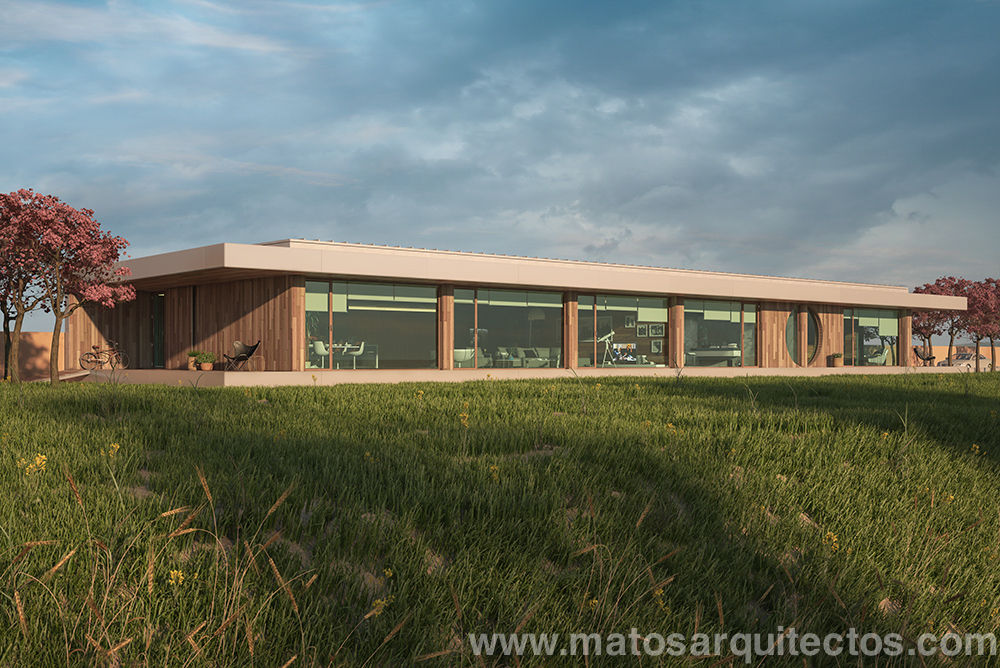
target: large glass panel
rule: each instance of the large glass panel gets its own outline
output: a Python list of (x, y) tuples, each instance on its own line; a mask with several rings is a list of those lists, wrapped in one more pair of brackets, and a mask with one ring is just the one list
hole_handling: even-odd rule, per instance
[(578, 299), (578, 367), (592, 367), (596, 365), (595, 354), (595, 319), (594, 308), (595, 300), (593, 296), (581, 295)]
[(798, 345), (799, 327), (799, 314), (805, 312), (807, 316), (806, 349), (806, 359), (808, 364), (814, 360), (818, 352), (819, 346), (818, 336), (819, 332), (819, 324), (818, 319), (814, 313), (806, 307), (800, 306), (792, 309), (787, 321), (785, 330), (786, 346), (793, 362), (799, 365), (799, 349)]
[(898, 364), (898, 312), (893, 310), (871, 309), (855, 309), (856, 364), (870, 366), (885, 366)]
[(436, 368), (437, 289), (433, 286), (361, 283), (334, 283), (332, 293), (332, 342), (330, 357), (334, 368)]
[(305, 288), (305, 319), (306, 341), (306, 368), (310, 369), (323, 368), (330, 368), (330, 353), (329, 349), (330, 335), (329, 315), (330, 309), (330, 283), (326, 281), (306, 281)]
[[(744, 362), (743, 343), (747, 333), (741, 326), (742, 303), (737, 301), (723, 301), (686, 299), (684, 307), (684, 338), (685, 364), (689, 366), (741, 366)], [(754, 325), (756, 320), (754, 311)]]
[(854, 330), (855, 324), (853, 309), (845, 309), (843, 318), (844, 328), (843, 353), (844, 366), (854, 366)]
[(799, 307), (807, 312), (807, 363), (812, 363), (818, 352), (819, 343), (818, 341), (819, 325), (817, 317), (813, 312), (805, 307)]
[(752, 304), (743, 304), (743, 339), (742, 362), (743, 366), (757, 366), (756, 336), (757, 318), (756, 306)]
[(786, 348), (790, 357), (795, 364), (799, 364), (798, 345), (798, 323), (797, 312), (794, 308), (786, 320), (785, 335)]
[(474, 368), (476, 364), (475, 300), (475, 290), (467, 289), (455, 289), (454, 294), (454, 321), (455, 325), (454, 338), (454, 368)]
[(664, 298), (627, 295), (596, 295), (597, 358), (599, 366), (666, 366), (667, 344), (668, 301)]
[(476, 335), (479, 350), (477, 367), (524, 368), (562, 367), (562, 294), (555, 292), (535, 292), (479, 289), (477, 293), (477, 312), (478, 328)]

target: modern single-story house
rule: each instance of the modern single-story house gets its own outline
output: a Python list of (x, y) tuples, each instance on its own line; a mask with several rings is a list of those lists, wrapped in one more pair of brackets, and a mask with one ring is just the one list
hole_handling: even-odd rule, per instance
[(903, 287), (487, 254), (291, 239), (258, 244), (221, 244), (127, 260), (138, 298), (113, 310), (87, 304), (68, 321), (65, 343), (67, 369), (77, 368), (80, 354), (113, 340), (128, 354), (133, 369), (185, 369), (189, 350), (231, 353), (234, 341), (261, 342), (256, 371), (351, 372), (357, 369), (492, 369), (499, 378), (505, 369), (707, 367), (802, 368), (841, 363), (847, 367), (913, 365), (910, 313), (914, 310), (965, 310), (966, 298), (913, 294)]

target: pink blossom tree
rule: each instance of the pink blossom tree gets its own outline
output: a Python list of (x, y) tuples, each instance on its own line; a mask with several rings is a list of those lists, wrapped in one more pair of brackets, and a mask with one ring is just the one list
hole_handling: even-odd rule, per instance
[(20, 337), (24, 320), (27, 314), (37, 309), (45, 310), (45, 303), (38, 279), (37, 263), (25, 239), (25, 228), (22, 223), (23, 191), (6, 194), (0, 193), (0, 315), (3, 319), (4, 345), (4, 380), (19, 381), (19, 359)]
[[(972, 282), (966, 279), (951, 276), (938, 278), (934, 283), (927, 283), (914, 289), (915, 293), (956, 296), (968, 296), (968, 292)], [(952, 363), (955, 338), (965, 331), (965, 321), (963, 312), (941, 312), (940, 333), (946, 333), (949, 337), (948, 355), (947, 359), (949, 367)]]
[[(976, 345), (975, 372), (981, 371), (980, 357), (982, 340), (987, 338), (991, 339), (999, 334), (996, 315), (1000, 307), (997, 301), (997, 293), (993, 285), (987, 280), (974, 282), (970, 284), (967, 291), (968, 305), (967, 311), (962, 316), (962, 327)], [(995, 363), (995, 353), (993, 362)]]
[(132, 300), (135, 296), (134, 288), (121, 280), (130, 273), (127, 267), (115, 267), (129, 243), (123, 238), (101, 229), (92, 210), (74, 208), (53, 196), (38, 194), (28, 189), (16, 193), (21, 205), (17, 218), (21, 229), (20, 242), (22, 249), (34, 262), (33, 267), (44, 305), (55, 318), (50, 355), (50, 379), (53, 384), (59, 383), (58, 368), (60, 337), (64, 321), (76, 310), (87, 303), (95, 303), (110, 308), (121, 302)]
[(943, 322), (945, 317), (943, 312), (939, 311), (913, 311), (912, 316), (911, 327), (913, 336), (917, 338), (922, 344), (923, 352), (925, 356), (930, 355), (932, 350), (932, 337), (943, 334)]

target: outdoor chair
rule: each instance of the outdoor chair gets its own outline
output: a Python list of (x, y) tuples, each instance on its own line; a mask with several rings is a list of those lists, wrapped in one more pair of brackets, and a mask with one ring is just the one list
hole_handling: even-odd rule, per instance
[(920, 349), (918, 347), (914, 347), (913, 350), (915, 356), (924, 363), (925, 366), (932, 366), (935, 359), (935, 356), (932, 354), (925, 355), (921, 353)]
[(233, 342), (234, 356), (224, 355), (226, 360), (225, 371), (236, 371), (247, 370), (248, 365), (252, 367), (252, 359), (260, 344), (260, 339), (254, 346), (248, 346), (239, 341)]

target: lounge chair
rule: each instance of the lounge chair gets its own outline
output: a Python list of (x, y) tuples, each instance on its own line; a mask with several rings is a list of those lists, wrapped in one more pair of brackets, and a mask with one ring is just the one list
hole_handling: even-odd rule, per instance
[(921, 353), (920, 349), (918, 347), (914, 347), (913, 350), (915, 356), (924, 363), (925, 366), (934, 366), (935, 355), (931, 354), (925, 355)]
[(232, 371), (247, 370), (248, 363), (252, 367), (251, 359), (261, 343), (259, 339), (258, 342), (252, 346), (248, 346), (239, 341), (233, 342), (234, 356), (224, 355), (226, 361), (225, 368), (226, 371)]

